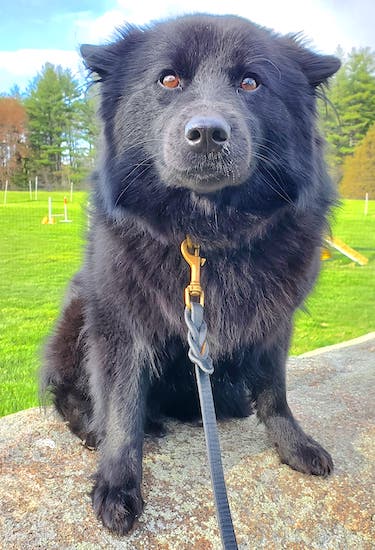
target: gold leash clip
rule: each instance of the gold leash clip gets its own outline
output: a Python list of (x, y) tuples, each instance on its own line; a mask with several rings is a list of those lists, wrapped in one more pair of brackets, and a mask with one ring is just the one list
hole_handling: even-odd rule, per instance
[(199, 298), (200, 305), (204, 306), (204, 292), (200, 284), (200, 268), (205, 264), (206, 259), (199, 256), (200, 249), (199, 245), (192, 243), (191, 239), (188, 235), (181, 245), (181, 252), (184, 258), (191, 268), (191, 280), (189, 285), (185, 289), (185, 305), (191, 310), (191, 297)]

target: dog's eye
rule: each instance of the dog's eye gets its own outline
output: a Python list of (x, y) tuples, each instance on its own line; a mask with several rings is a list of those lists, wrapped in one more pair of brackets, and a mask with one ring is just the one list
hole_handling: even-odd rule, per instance
[(250, 92), (255, 90), (258, 88), (259, 84), (255, 78), (251, 76), (246, 76), (248, 77), (244, 77), (240, 85), (241, 88), (246, 91), (250, 91)]
[(165, 74), (161, 76), (160, 81), (160, 82), (164, 87), (172, 89), (173, 88), (177, 88), (180, 84), (180, 78), (175, 73), (171, 72), (172, 73)]

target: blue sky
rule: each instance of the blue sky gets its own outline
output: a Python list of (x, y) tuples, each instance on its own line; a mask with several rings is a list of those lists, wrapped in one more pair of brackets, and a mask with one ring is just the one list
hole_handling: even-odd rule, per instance
[(11, 51), (24, 48), (37, 49), (56, 49), (69, 50), (74, 49), (76, 45), (75, 26), (77, 21), (88, 19), (93, 20), (112, 8), (117, 3), (104, 0), (100, 1), (80, 0), (0, 0), (0, 50)]
[(32, 77), (36, 75), (46, 61), (70, 67), (76, 75), (83, 69), (77, 52), (79, 44), (85, 42), (100, 43), (109, 39), (115, 27), (126, 21), (138, 24), (143, 24), (155, 19), (196, 11), (214, 13), (235, 13), (282, 33), (302, 31), (311, 40), (311, 44), (319, 51), (332, 54), (339, 43), (347, 52), (353, 47), (369, 46), (375, 50), (375, 0), (369, 0), (210, 0), (189, 0), (183, 1), (159, 0), (0, 0), (0, 92), (7, 92), (14, 83), (24, 90)]

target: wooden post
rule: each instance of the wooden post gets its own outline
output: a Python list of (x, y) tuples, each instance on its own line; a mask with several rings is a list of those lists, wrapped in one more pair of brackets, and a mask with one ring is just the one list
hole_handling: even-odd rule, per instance
[(368, 192), (366, 192), (365, 197), (364, 216), (365, 215), (369, 214), (368, 213)]
[(5, 183), (4, 198), (4, 205), (8, 204), (7, 203), (7, 197), (8, 185), (8, 181), (7, 179)]
[(50, 197), (48, 197), (48, 223), (51, 224), (53, 223), (52, 210), (52, 198)]
[(67, 223), (73, 222), (71, 221), (73, 220), (69, 220), (68, 217), (67, 197), (64, 197), (64, 219), (60, 220), (60, 222)]

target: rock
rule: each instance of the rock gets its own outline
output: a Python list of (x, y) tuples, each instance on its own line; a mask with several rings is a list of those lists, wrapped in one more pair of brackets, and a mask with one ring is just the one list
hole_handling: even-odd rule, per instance
[[(225, 471), (234, 524), (240, 549), (374, 549), (375, 532), (373, 488), (374, 478), (374, 393), (375, 333), (365, 339), (289, 359), (289, 402), (306, 431), (318, 439), (334, 457), (336, 472), (328, 479), (306, 476), (280, 464), (276, 454), (269, 444), (263, 428), (254, 417), (220, 423), (220, 433)], [(84, 448), (48, 407), (47, 411), (32, 409), (1, 418), (0, 426), (0, 548), (16, 550), (52, 549), (87, 550), (102, 549), (187, 549), (221, 549), (206, 459), (203, 429), (170, 421), (168, 435), (162, 439), (147, 439), (145, 445), (143, 493), (146, 503), (145, 510), (133, 532), (123, 539), (110, 535), (96, 519), (91, 509), (90, 490), (98, 454)]]

